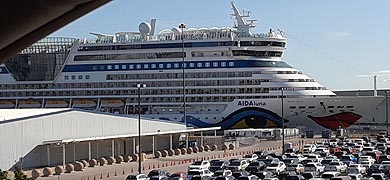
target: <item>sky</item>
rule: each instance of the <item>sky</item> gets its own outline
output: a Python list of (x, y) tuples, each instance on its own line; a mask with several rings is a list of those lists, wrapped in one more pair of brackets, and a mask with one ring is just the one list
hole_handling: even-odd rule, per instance
[[(284, 31), (288, 39), (283, 59), (291, 65), (322, 84), (332, 90), (373, 89), (373, 81), (371, 77), (360, 77), (360, 75), (374, 74), (379, 71), (390, 70), (389, 56), (390, 48), (390, 0), (324, 0), (320, 1), (306, 0), (234, 0), (240, 10), (244, 9), (252, 11), (252, 19), (258, 19), (257, 26), (252, 32), (257, 33), (267, 32), (271, 28), (275, 29), (279, 28)], [(111, 34), (126, 31), (138, 31), (138, 24), (143, 21), (148, 21), (152, 18), (157, 18), (156, 30), (157, 32), (163, 29), (176, 27), (183, 22), (189, 28), (234, 26), (230, 16), (232, 12), (229, 0), (114, 0), (53, 33), (51, 36), (86, 38), (93, 38), (88, 32), (95, 32)], [(378, 76), (378, 89), (390, 88), (390, 75)]]

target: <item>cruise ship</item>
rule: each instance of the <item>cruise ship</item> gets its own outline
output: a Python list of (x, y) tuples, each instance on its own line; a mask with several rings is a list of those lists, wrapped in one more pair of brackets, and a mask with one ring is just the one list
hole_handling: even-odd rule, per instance
[(285, 126), (299, 128), (303, 130), (313, 130), (346, 128), (359, 122), (373, 122), (376, 106), (383, 101), (384, 97), (340, 97), (313, 79), (287, 63), (282, 57), (286, 47), (287, 39), (283, 31), (270, 29), (268, 32), (257, 34), (251, 31), (256, 25), (256, 20), (250, 19), (251, 11), (239, 11), (236, 5), (231, 2), (234, 27), (187, 28), (183, 26), (155, 31), (156, 19), (140, 23), (138, 32), (120, 32), (113, 34), (90, 33), (96, 38), (92, 39), (58, 38), (52, 37), (45, 38), (25, 49), (0, 67), (0, 108), (74, 108), (133, 116), (140, 114), (144, 118), (183, 122), (189, 126), (200, 127), (219, 126), (223, 129), (240, 128), (268, 128)]

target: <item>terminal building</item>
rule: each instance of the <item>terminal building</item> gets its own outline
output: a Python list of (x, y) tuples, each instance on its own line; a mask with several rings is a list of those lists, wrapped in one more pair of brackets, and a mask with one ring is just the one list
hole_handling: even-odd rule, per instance
[[(136, 153), (138, 149), (138, 117), (131, 118), (127, 116), (109, 114), (73, 109), (0, 109), (0, 138), (1, 142), (0, 151), (0, 169), (5, 170), (11, 169), (16, 167), (27, 168), (61, 165), (78, 160), (123, 155), (131, 155)], [(152, 120), (142, 119), (141, 124), (141, 144), (142, 152), (147, 152), (154, 153), (155, 150), (170, 149), (177, 148), (179, 144), (179, 138), (182, 133), (188, 133), (198, 131), (214, 131), (221, 128), (187, 129), (184, 124), (160, 120)]]

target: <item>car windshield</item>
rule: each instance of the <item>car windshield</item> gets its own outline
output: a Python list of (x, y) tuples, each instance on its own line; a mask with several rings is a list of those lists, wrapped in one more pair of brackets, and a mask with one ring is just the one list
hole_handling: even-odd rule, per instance
[(191, 165), (201, 165), (202, 162), (200, 161), (196, 161)]
[(250, 166), (258, 166), (259, 164), (259, 162), (253, 162), (248, 165)]
[(219, 161), (217, 162), (216, 162), (212, 165), (215, 166), (222, 166), (224, 162), (223, 161)]
[(322, 174), (322, 176), (320, 177), (325, 178), (331, 178), (336, 176), (333, 174)]
[(148, 177), (157, 176), (159, 176), (159, 172), (157, 171), (150, 171), (148, 175)]
[(244, 158), (252, 158), (252, 155), (248, 155), (250, 154), (246, 155), (245, 154)]
[(277, 167), (279, 165), (276, 163), (272, 163), (268, 166), (271, 167)]
[(188, 175), (200, 175), (200, 172), (198, 171), (190, 171), (189, 170)]
[(234, 161), (229, 164), (232, 166), (239, 166), (240, 164), (240, 162), (238, 161)]

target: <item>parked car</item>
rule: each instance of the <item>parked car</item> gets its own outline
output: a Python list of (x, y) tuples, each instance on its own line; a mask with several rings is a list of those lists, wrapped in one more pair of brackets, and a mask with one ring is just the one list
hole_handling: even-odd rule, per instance
[(248, 165), (249, 165), (248, 161), (243, 159), (244, 160), (237, 160), (231, 161), (227, 168), (228, 169), (232, 171), (234, 171), (245, 170)]
[(348, 171), (349, 174), (365, 174), (366, 172), (366, 168), (364, 167), (360, 164), (350, 164), (347, 171)]
[(348, 174), (349, 177), (351, 177), (351, 179), (356, 180), (360, 180), (364, 177), (363, 176), (362, 174)]
[(330, 171), (328, 172), (324, 172), (321, 176), (321, 178), (323, 178), (327, 180), (331, 180), (330, 179), (341, 175), (341, 173), (337, 171)]
[(342, 162), (333, 162), (329, 163), (327, 166), (326, 164), (325, 171), (334, 171), (343, 172), (347, 172), (347, 165)]
[(176, 173), (172, 173), (170, 176), (170, 180), (187, 180), (187, 173), (183, 172), (174, 172)]
[(316, 163), (309, 163), (306, 165), (305, 166), (305, 171), (310, 172), (310, 171), (312, 172), (316, 172), (318, 174), (324, 172), (325, 168), (325, 166), (324, 166), (320, 163), (318, 162), (314, 162)]
[(148, 176), (145, 174), (139, 174), (137, 175), (128, 175), (126, 178), (126, 180), (148, 180)]
[(260, 161), (254, 161), (250, 163), (245, 170), (251, 173), (253, 173), (259, 171), (260, 171), (266, 168), (266, 166), (264, 162)]
[(258, 159), (260, 157), (256, 154), (247, 154), (249, 155), (245, 155), (244, 154), (243, 159), (247, 159), (250, 163), (251, 162)]
[(188, 168), (189, 172), (191, 170), (197, 170), (208, 169), (210, 166), (210, 162), (206, 160), (202, 161), (196, 161), (191, 164)]
[(226, 169), (229, 165), (230, 164), (229, 161), (218, 161), (216, 162), (215, 162), (212, 164), (211, 165), (209, 168), (210, 171), (214, 172), (218, 170), (222, 170)]
[(286, 167), (286, 171), (293, 171), (297, 173), (297, 174), (301, 174), (305, 171), (305, 167), (301, 164), (291, 164)]
[(150, 178), (154, 176), (165, 176), (169, 177), (170, 175), (171, 174), (167, 171), (162, 169), (154, 169), (156, 170), (151, 170), (148, 174), (147, 176)]
[(278, 174), (284, 171), (285, 171), (286, 167), (287, 166), (283, 163), (285, 162), (275, 162), (271, 163), (269, 166), (268, 165), (266, 169), (270, 171), (275, 174)]
[(188, 176), (190, 180), (192, 177), (197, 175), (198, 176), (202, 178), (200, 179), (206, 178), (210, 178), (212, 177), (214, 173), (207, 169), (194, 169), (192, 170), (191, 170), (188, 172)]

